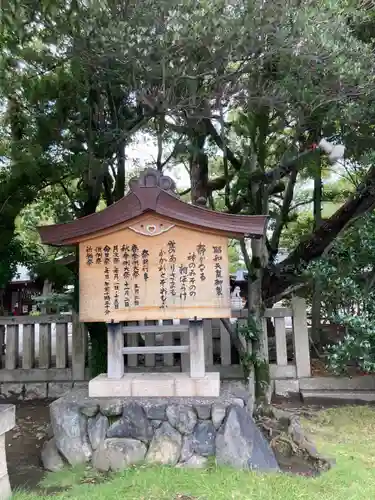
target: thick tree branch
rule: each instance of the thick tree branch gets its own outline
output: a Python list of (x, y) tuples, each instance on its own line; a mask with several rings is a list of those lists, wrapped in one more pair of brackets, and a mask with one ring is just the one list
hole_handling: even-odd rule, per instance
[(375, 164), (369, 170), (364, 180), (358, 187), (356, 191), (350, 199), (345, 203), (328, 219), (321, 224), (308, 238), (303, 240), (288, 257), (277, 266), (270, 266), (265, 270), (263, 282), (263, 293), (265, 299), (277, 296), (294, 286), (298, 283), (300, 275), (307, 267), (310, 262), (322, 255), (330, 249), (336, 237), (352, 223), (355, 219), (371, 210), (375, 207)]
[(287, 221), (290, 208), (293, 198), (294, 192), (294, 188), (296, 183), (297, 177), (297, 168), (294, 168), (291, 173), (285, 192), (283, 201), (279, 216), (276, 222), (276, 226), (271, 238), (270, 245), (272, 250), (270, 256), (272, 260), (275, 257), (278, 251), (279, 243), (282, 231), (284, 226)]

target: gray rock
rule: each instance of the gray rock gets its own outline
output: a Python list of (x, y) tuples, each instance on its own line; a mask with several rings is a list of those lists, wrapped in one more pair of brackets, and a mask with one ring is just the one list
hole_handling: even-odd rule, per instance
[(213, 424), (216, 429), (219, 429), (224, 419), (226, 414), (227, 408), (225, 405), (219, 404), (213, 404), (212, 407), (211, 417)]
[(283, 423), (284, 423), (288, 424), (292, 415), (294, 415), (290, 412), (276, 407), (272, 407), (272, 416)]
[(64, 466), (64, 462), (56, 446), (54, 438), (44, 443), (43, 448), (41, 453), (41, 457), (44, 469), (54, 472), (61, 470)]
[(95, 417), (88, 419), (88, 434), (93, 450), (96, 450), (99, 446), (101, 442), (105, 439), (107, 431), (109, 427), (109, 422), (107, 417), (103, 415), (99, 414)]
[(125, 438), (114, 438), (110, 439), (107, 439), (101, 443), (99, 448), (93, 452), (92, 464), (95, 468), (101, 471), (106, 471), (110, 470), (115, 471), (119, 471), (124, 469), (131, 465), (133, 465), (143, 461), (146, 454), (146, 446), (141, 441)]
[(91, 404), (93, 405), (88, 404), (81, 407), (80, 408), (80, 412), (84, 415), (90, 418), (91, 417), (95, 417), (99, 411), (99, 405), (97, 404)]
[(151, 420), (159, 420), (161, 421), (166, 420), (166, 411), (167, 405), (165, 404), (151, 406), (145, 408), (147, 418)]
[(152, 440), (145, 460), (150, 463), (176, 465), (180, 457), (182, 438), (179, 432), (171, 426), (168, 422), (164, 422), (156, 431)]
[(184, 436), (182, 440), (182, 444), (180, 457), (180, 461), (182, 462), (186, 462), (191, 458), (194, 453), (194, 447), (193, 442), (191, 434), (190, 436)]
[(273, 452), (251, 416), (245, 409), (237, 406), (232, 406), (229, 410), (228, 415), (216, 438), (216, 460), (219, 465), (227, 465), (239, 468), (251, 469), (265, 471), (269, 470), (277, 471), (279, 468)]
[(190, 407), (183, 405), (171, 405), (167, 407), (166, 412), (167, 418), (170, 424), (175, 428), (182, 434), (190, 434), (192, 433), (197, 422), (197, 416), (194, 410)]
[(241, 398), (234, 398), (233, 400), (233, 404), (243, 408), (245, 405), (245, 403), (243, 399)]
[(123, 408), (123, 416), (117, 421), (110, 426), (107, 432), (107, 438), (131, 438), (140, 440), (148, 444), (153, 435), (153, 430), (151, 425), (146, 416), (144, 409), (138, 403), (130, 403)]
[(181, 462), (178, 466), (178, 467), (189, 468), (205, 468), (207, 464), (209, 458), (197, 455), (194, 455), (190, 457), (190, 459), (185, 462)]
[(197, 413), (199, 419), (204, 420), (209, 420), (211, 417), (211, 405), (210, 405), (198, 404), (200, 405), (195, 405), (195, 409)]
[(79, 409), (80, 405), (73, 403), (68, 404), (61, 399), (54, 401), (50, 406), (51, 423), (57, 448), (70, 465), (75, 465), (85, 463), (91, 459), (92, 453), (92, 449), (89, 443), (87, 433), (87, 420), (85, 416), (80, 413)]
[(206, 457), (215, 455), (215, 445), (216, 431), (214, 426), (211, 421), (202, 421), (197, 424), (195, 428), (192, 436), (193, 446), (194, 452), (198, 455), (206, 456)]
[(102, 403), (100, 406), (100, 410), (102, 414), (108, 417), (113, 417), (122, 415), (123, 409), (123, 404), (117, 401), (107, 401), (109, 402)]
[(151, 424), (154, 429), (157, 429), (162, 424), (162, 420), (151, 420)]

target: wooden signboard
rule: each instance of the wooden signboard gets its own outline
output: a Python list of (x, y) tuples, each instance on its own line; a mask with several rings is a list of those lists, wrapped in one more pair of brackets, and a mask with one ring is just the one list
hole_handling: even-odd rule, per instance
[(69, 245), (79, 245), (80, 263), (80, 319), (84, 322), (113, 322), (170, 319), (221, 318), (230, 317), (228, 238), (263, 237), (267, 220), (266, 216), (244, 216), (215, 212), (202, 207), (183, 202), (178, 195), (173, 180), (156, 170), (148, 168), (137, 177), (130, 180), (128, 195), (101, 211), (66, 224), (39, 227), (42, 243), (60, 246)]
[(166, 319), (217, 318), (230, 317), (229, 269), (228, 256), (228, 238), (174, 224), (164, 218), (145, 215), (127, 227), (80, 242), (80, 320), (87, 322), (116, 322)]

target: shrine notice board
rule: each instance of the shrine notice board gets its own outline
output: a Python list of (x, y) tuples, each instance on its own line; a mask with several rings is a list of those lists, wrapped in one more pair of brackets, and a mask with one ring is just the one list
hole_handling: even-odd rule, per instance
[[(139, 230), (129, 227), (107, 234), (94, 237), (79, 244), (80, 258), (80, 320), (84, 322), (113, 322), (170, 319), (217, 318), (230, 317), (228, 242), (227, 237), (178, 226), (171, 226), (164, 231), (159, 229), (152, 234), (141, 229), (144, 225), (138, 225)], [(147, 228), (156, 228), (155, 224)]]

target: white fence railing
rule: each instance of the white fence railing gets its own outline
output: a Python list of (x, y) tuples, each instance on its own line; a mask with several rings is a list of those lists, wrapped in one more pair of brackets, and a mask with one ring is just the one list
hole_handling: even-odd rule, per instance
[[(88, 378), (87, 361), (87, 329), (70, 315), (0, 317), (0, 331), (3, 336), (5, 348), (0, 371), (0, 383), (15, 382), (83, 381)], [(297, 298), (292, 301), (292, 308), (274, 308), (265, 310), (264, 318), (272, 318), (276, 335), (272, 341), (276, 356), (276, 362), (271, 364), (271, 378), (276, 379), (310, 377), (310, 367), (309, 344), (305, 303), (303, 299)], [(205, 357), (207, 371), (219, 371), (222, 378), (242, 378), (242, 371), (239, 361), (238, 354), (231, 344), (230, 336), (220, 319), (206, 319), (204, 323)], [(125, 370), (130, 371), (189, 371), (189, 353), (131, 354), (125, 355)], [(140, 333), (133, 331), (125, 335), (125, 347), (189, 345), (189, 335), (187, 331), (173, 332), (173, 326), (178, 322), (170, 320), (163, 323), (167, 327), (163, 333)], [(239, 323), (246, 321), (247, 310), (231, 312)], [(292, 338), (293, 354), (288, 356), (287, 341), (288, 330)], [(292, 330), (286, 328), (286, 318), (292, 318)], [(145, 326), (160, 325), (162, 322), (144, 322)], [(124, 325), (137, 327), (137, 323), (129, 323)]]

